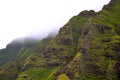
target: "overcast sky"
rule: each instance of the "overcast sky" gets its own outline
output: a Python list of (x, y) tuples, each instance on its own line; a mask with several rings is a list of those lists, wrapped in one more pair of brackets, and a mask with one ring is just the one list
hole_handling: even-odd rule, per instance
[(26, 36), (31, 34), (35, 36), (42, 35), (40, 36), (45, 36), (51, 32), (53, 30), (59, 30), (59, 28), (63, 26), (66, 22), (67, 23), (70, 18), (75, 15), (80, 14), (78, 13), (84, 10), (89, 10), (93, 9), (93, 10), (97, 11), (101, 10), (104, 4), (108, 4), (110, 0), (0, 0), (0, 48), (4, 48), (6, 45), (14, 39), (20, 37)]

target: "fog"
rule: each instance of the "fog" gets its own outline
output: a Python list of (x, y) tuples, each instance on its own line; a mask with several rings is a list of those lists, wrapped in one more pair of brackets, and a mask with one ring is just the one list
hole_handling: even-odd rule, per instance
[(59, 29), (61, 27), (68, 22), (71, 17), (80, 13), (81, 11), (86, 10), (90, 10), (92, 9), (96, 11), (100, 11), (102, 9), (103, 5), (108, 4), (110, 0), (0, 0), (0, 48), (5, 48), (7, 44), (13, 40), (13, 39), (21, 37), (30, 36), (37, 37), (37, 38), (41, 36), (41, 38), (46, 37), (49, 33), (53, 31), (57, 32)]

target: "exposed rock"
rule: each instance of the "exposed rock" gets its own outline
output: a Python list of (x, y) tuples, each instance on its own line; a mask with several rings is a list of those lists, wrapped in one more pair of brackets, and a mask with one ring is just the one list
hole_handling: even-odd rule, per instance
[(58, 41), (58, 44), (69, 45), (73, 45), (74, 42), (72, 38), (71, 37), (69, 38), (63, 38)]
[[(74, 16), (69, 22), (60, 29), (59, 33), (56, 37), (49, 41), (44, 41), (37, 46), (38, 48), (34, 47), (28, 50), (22, 51), (23, 55), (18, 55), (20, 56), (19, 60), (17, 56), (13, 62), (13, 63), (0, 70), (0, 79), (3, 80), (12, 80), (16, 78), (18, 76), (17, 80), (26, 79), (24, 78), (39, 80), (56, 80), (62, 74), (64, 74), (64, 77), (67, 77), (67, 79), (74, 80), (119, 80), (120, 78), (120, 38), (119, 34), (120, 26), (119, 28), (120, 16), (119, 14), (120, 10), (120, 5), (119, 7), (120, 0), (112, 0), (111, 3), (104, 7), (103, 10), (98, 13), (95, 12), (91, 10), (92, 11), (85, 11), (81, 12), (78, 16)], [(23, 77), (20, 77), (24, 75), (22, 74), (27, 74)], [(13, 75), (9, 73), (14, 72)], [(37, 71), (34, 73), (32, 72)]]
[(84, 10), (86, 11), (82, 11), (79, 15), (79, 16), (84, 17), (95, 17), (96, 16), (96, 12), (93, 10), (89, 10), (91, 11)]

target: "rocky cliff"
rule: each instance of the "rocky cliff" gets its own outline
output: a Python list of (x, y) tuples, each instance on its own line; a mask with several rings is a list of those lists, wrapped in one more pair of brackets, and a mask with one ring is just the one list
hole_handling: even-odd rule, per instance
[[(120, 10), (120, 0), (111, 0), (111, 1), (108, 5), (104, 6), (103, 10), (97, 13), (91, 10), (92, 11), (84, 11), (79, 14), (79, 15), (75, 16), (65, 25), (61, 28), (57, 36), (52, 39), (47, 38), (41, 41), (39, 45), (35, 50), (31, 50), (35, 48), (28, 49), (30, 50), (25, 51), (23, 57), (19, 58), (19, 60), (16, 56), (16, 59), (4, 67), (1, 67), (0, 75), (0, 79), (3, 80), (119, 80), (120, 78), (120, 14), (119, 16)], [(23, 59), (24, 55), (26, 55), (27, 53), (27, 56)], [(12, 74), (10, 73), (13, 72)]]

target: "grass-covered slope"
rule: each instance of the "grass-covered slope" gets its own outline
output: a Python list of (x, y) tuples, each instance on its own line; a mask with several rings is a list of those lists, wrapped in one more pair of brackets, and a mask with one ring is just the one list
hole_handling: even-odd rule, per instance
[(21, 49), (22, 48), (24, 47), (29, 48), (39, 43), (37, 42), (39, 41), (37, 41), (33, 39), (26, 39), (28, 38), (24, 39), (21, 41), (18, 39), (13, 40), (10, 44), (7, 45), (5, 49), (0, 50), (0, 66), (1, 66), (13, 59), (19, 52)]
[(27, 43), (28, 46), (21, 46), (23, 47), (19, 50), (18, 54), (13, 58), (15, 59), (13, 59), (6, 64), (0, 67), (0, 80), (15, 80), (17, 77), (19, 73), (20, 75), (21, 71), (24, 71), (24, 66), (27, 62), (29, 58), (30, 57), (36, 54), (38, 54), (38, 50), (44, 47), (45, 47), (45, 46), (51, 39), (51, 37), (47, 37), (49, 38), (46, 38), (42, 40), (39, 42), (38, 41), (36, 47), (35, 45), (30, 47), (27, 47), (31, 45), (30, 44), (34, 45), (31, 43)]
[(10, 60), (14, 58), (17, 54), (19, 50), (18, 48), (18, 50), (14, 49), (7, 50), (7, 52), (4, 48), (4, 50), (1, 50), (0, 53), (0, 66), (4, 65), (6, 63)]
[[(0, 80), (119, 80), (120, 78), (120, 21), (120, 17), (119, 12), (120, 14), (120, 8), (119, 3), (120, 5), (120, 0), (112, 0), (109, 5), (105, 6), (102, 11), (96, 13), (93, 11), (85, 11), (81, 12), (78, 16), (74, 16), (69, 22), (60, 29), (59, 33), (56, 37), (51, 40), (51, 39), (47, 38), (41, 41), (38, 45), (38, 46), (27, 49), (22, 49), (15, 59), (15, 60), (2, 67), (0, 73)], [(13, 72), (12, 74), (10, 73)]]
[[(60, 67), (57, 72), (52, 75), (54, 76), (52, 80), (70, 80), (68, 79), (75, 80), (119, 80), (120, 72), (119, 66), (120, 62), (119, 58), (120, 56), (120, 38), (119, 34), (120, 24), (119, 26), (120, 16), (119, 14), (120, 10), (120, 5), (119, 7), (120, 1), (118, 0), (112, 0), (110, 4), (109, 5), (104, 7), (102, 11), (98, 13), (96, 13), (93, 11), (84, 11), (77, 16), (74, 17), (60, 30), (58, 35), (48, 44), (44, 50), (40, 51), (39, 58), (36, 55), (35, 60), (34, 60), (26, 65), (30, 64), (37, 65), (40, 67), (48, 67), (52, 69)], [(20, 79), (23, 80), (27, 80), (28, 78), (32, 79), (29, 77), (25, 78), (21, 75), (25, 72), (19, 75), (18, 80)], [(35, 77), (39, 77), (41, 75), (39, 75)], [(36, 64), (34, 63), (37, 62)], [(28, 71), (30, 70), (29, 68)], [(38, 78), (41, 79), (43, 78)]]
[[(62, 28), (61, 29), (58, 35), (47, 44), (45, 48), (39, 49), (39, 54), (37, 54), (33, 56), (30, 57), (25, 64), (24, 67), (25, 72), (21, 73), (18, 77), (17, 80), (22, 80), (33, 79), (33, 77), (36, 79), (34, 80), (53, 80), (57, 79), (57, 75), (56, 73), (69, 63), (73, 58), (75, 55), (77, 47), (77, 41), (79, 37), (79, 33), (80, 34), (82, 33), (77, 29), (81, 28), (82, 30), (82, 26), (86, 24), (88, 21), (88, 19), (87, 18), (79, 17), (76, 16), (72, 18), (68, 24), (67, 24)], [(64, 74), (65, 75), (60, 75), (58, 79), (58, 80), (62, 80), (63, 78), (63, 80), (67, 79), (69, 80), (69, 78)], [(33, 71), (33, 67), (36, 71), (33, 73), (28, 74), (28, 73)], [(34, 75), (36, 74), (38, 74), (39, 75)], [(34, 76), (31, 76), (29, 75), (33, 75)], [(47, 71), (48, 70), (50, 71)], [(27, 77), (24, 77), (25, 76)]]

